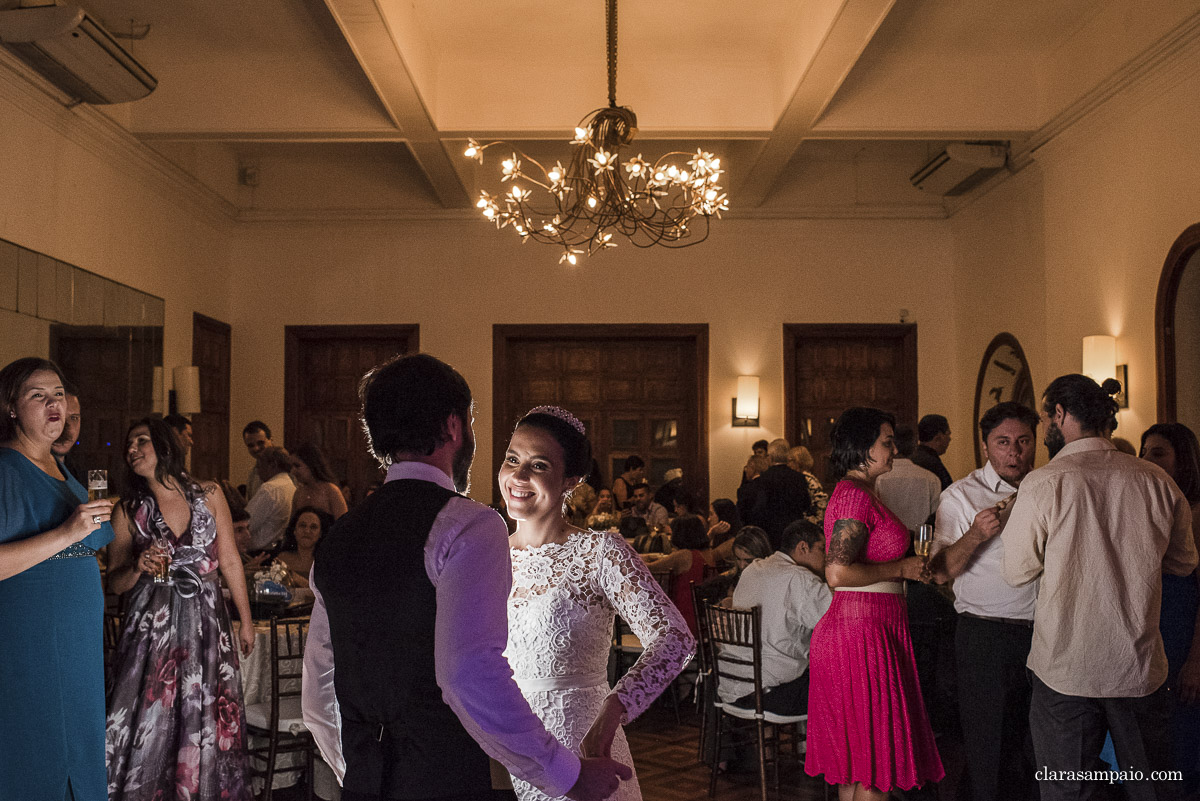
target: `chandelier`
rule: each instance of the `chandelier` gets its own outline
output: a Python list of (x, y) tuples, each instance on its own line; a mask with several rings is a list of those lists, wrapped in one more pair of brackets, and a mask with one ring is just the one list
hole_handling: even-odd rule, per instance
[[(560, 160), (549, 169), (505, 141), (482, 144), (470, 138), (464, 155), (482, 164), (484, 150), (499, 146), (512, 152), (502, 163), (502, 182), (512, 184), (508, 191), (494, 196), (482, 190), (475, 206), (500, 229), (510, 226), (523, 242), (533, 240), (563, 248), (559, 262), (577, 263), (577, 256), (616, 246), (613, 234), (620, 234), (637, 247), (685, 247), (703, 242), (708, 236), (710, 218), (728, 209), (727, 198), (718, 182), (722, 173), (720, 159), (699, 149), (693, 154), (673, 151), (650, 163), (640, 154), (620, 164), (620, 148), (631, 143), (638, 129), (634, 111), (616, 104), (617, 38), (617, 0), (607, 0), (606, 27), (609, 106), (591, 112), (580, 121), (570, 145), (572, 153), (565, 168)], [(682, 166), (670, 160), (679, 157), (687, 159)]]

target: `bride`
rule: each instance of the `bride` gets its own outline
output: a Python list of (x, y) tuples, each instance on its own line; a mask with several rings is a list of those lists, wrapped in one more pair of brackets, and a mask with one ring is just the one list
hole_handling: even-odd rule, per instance
[[(509, 635), (505, 655), (531, 708), (560, 742), (585, 756), (609, 756), (632, 767), (632, 758), (621, 726), (635, 718), (671, 683), (694, 653), (695, 642), (681, 616), (635, 553), (619, 535), (580, 529), (569, 524), (564, 515), (564, 498), (589, 472), (592, 452), (582, 423), (562, 408), (541, 406), (530, 411), (515, 427), (499, 473), (498, 483), (509, 515), (518, 525), (510, 540), (514, 584), (508, 603)], [(640, 658), (611, 691), (607, 683), (607, 667), (615, 614), (620, 614), (645, 646)], [(617, 801), (640, 801), (641, 795), (635, 774), (611, 798)], [(548, 797), (514, 776), (513, 784), (520, 801), (541, 801)]]

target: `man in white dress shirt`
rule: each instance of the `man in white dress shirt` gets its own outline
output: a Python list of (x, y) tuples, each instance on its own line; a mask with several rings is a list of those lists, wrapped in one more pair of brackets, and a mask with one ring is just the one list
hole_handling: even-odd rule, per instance
[(285, 532), (292, 513), (292, 502), (296, 489), (290, 475), (291, 459), (285, 448), (274, 446), (261, 451), (258, 458), (257, 468), (264, 481), (246, 506), (246, 511), (251, 515), (251, 550), (262, 550), (281, 540)]
[(959, 709), (973, 801), (1030, 798), (1034, 774), (1029, 729), (1030, 688), (1025, 666), (1030, 649), (1037, 592), (1037, 581), (1014, 589), (1004, 579), (1000, 503), (1010, 498), (1033, 466), (1039, 417), (1033, 410), (1016, 402), (1003, 402), (987, 412), (979, 422), (987, 460), (985, 465), (953, 484), (942, 493), (936, 517), (935, 552), (930, 567), (939, 582), (954, 580), (955, 608), (958, 613), (955, 641)]
[(579, 758), (549, 734), (524, 699), (503, 656), (507, 641), (507, 600), (512, 580), (507, 528), (498, 513), (455, 492), (466, 492), (475, 449), (470, 388), (452, 367), (426, 354), (398, 358), (372, 370), (362, 381), (363, 417), (372, 453), (388, 467), (385, 484), (337, 522), (318, 547), (310, 580), (315, 599), (305, 656), (302, 707), (306, 726), (343, 785), (343, 801), (381, 801), (388, 798), (482, 801), (493, 798), (486, 754), (550, 796), (595, 801), (609, 796), (631, 774), (629, 768), (604, 757)]
[(915, 464), (911, 458), (916, 447), (916, 430), (910, 425), (896, 426), (894, 440), (898, 455), (893, 461), (892, 470), (876, 478), (876, 492), (887, 507), (912, 531), (930, 520), (937, 508), (942, 491), (941, 482), (934, 473)]
[[(733, 596), (733, 606), (739, 608), (760, 607), (763, 665), (764, 709), (775, 714), (800, 715), (807, 712), (809, 647), (813, 630), (832, 602), (832, 592), (823, 579), (825, 560), (825, 538), (820, 528), (805, 519), (788, 524), (782, 534), (782, 548), (767, 558), (752, 562), (742, 573)], [(723, 677), (717, 689), (722, 700), (742, 706), (753, 706), (753, 684)]]

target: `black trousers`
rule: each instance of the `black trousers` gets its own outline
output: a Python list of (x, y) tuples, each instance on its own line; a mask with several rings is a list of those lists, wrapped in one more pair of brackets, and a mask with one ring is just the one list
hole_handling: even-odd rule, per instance
[(955, 646), (959, 710), (972, 801), (1015, 801), (1038, 797), (1034, 776), (1032, 743), (1029, 734), (1029, 716), (1031, 692), (1026, 666), (1032, 638), (1032, 628), (958, 615)]
[[(1150, 781), (1151, 772), (1170, 770), (1168, 691), (1165, 684), (1152, 694), (1138, 698), (1091, 698), (1065, 695), (1050, 688), (1031, 673), (1033, 689), (1030, 717), (1031, 732), (1039, 771), (1094, 770), (1108, 768), (1099, 758), (1106, 732), (1111, 733), (1119, 769), (1124, 772), (1140, 771), (1144, 779), (1124, 782), (1125, 797), (1131, 801), (1170, 801), (1179, 797), (1182, 783), (1177, 781)], [(1061, 801), (1098, 798), (1102, 783), (1064, 780), (1056, 777), (1039, 783), (1043, 801)]]

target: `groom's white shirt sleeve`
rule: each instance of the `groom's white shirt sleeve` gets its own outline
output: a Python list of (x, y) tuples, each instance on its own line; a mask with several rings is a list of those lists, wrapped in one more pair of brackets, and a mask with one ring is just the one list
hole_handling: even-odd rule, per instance
[[(553, 797), (563, 796), (579, 779), (580, 758), (550, 735), (520, 693), (503, 652), (507, 644), (507, 602), (512, 580), (507, 529), (497, 512), (463, 498), (452, 498), (435, 520), (425, 547), (425, 570), (436, 589), (435, 670), (443, 696), (470, 736), (514, 775)], [(340, 740), (340, 720), (334, 687), (334, 669), (327, 614), (318, 587), (309, 580), (314, 593), (314, 606), (305, 653), (303, 696), (304, 719), (322, 754), (341, 782), (345, 769)], [(387, 477), (424, 479), (452, 489), (450, 478), (435, 467), (405, 461), (391, 466)]]
[(344, 780), (345, 762), (341, 749), (341, 719), (334, 686), (334, 666), (327, 611), (314, 579), (315, 570), (310, 572), (309, 583), (314, 595), (314, 602), (305, 650), (303, 669), (302, 696), (303, 719), (324, 759), (336, 775), (339, 785)]

